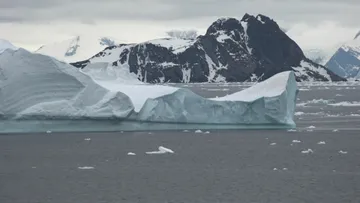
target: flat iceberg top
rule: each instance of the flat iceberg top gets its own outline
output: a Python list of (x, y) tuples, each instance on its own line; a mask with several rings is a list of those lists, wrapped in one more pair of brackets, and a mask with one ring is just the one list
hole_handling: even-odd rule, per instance
[(291, 73), (291, 71), (286, 71), (275, 75), (268, 79), (264, 81), (258, 83), (246, 89), (236, 93), (222, 97), (214, 98), (212, 98), (212, 100), (219, 101), (243, 101), (247, 102), (256, 100), (263, 97), (274, 97), (279, 95), (283, 93), (286, 89), (288, 80)]
[(103, 87), (111, 91), (118, 91), (123, 93), (127, 95), (132, 101), (136, 112), (139, 112), (147, 100), (156, 98), (173, 93), (179, 89), (174, 87), (159, 85), (150, 85), (142, 82), (138, 80), (135, 74), (129, 72), (129, 70), (123, 67), (113, 67), (106, 63), (93, 63), (95, 64), (90, 64), (80, 71), (90, 76), (97, 83)]

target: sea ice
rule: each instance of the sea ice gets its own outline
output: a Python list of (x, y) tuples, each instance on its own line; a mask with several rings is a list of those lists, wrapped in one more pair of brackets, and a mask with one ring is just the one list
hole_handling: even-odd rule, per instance
[(95, 168), (91, 166), (84, 166), (82, 167), (78, 167), (78, 169), (83, 170), (91, 170)]
[(292, 143), (301, 143), (301, 141), (299, 140), (293, 140)]
[(174, 152), (174, 151), (168, 148), (166, 148), (162, 146), (160, 146), (158, 151), (146, 152), (146, 154), (164, 154), (169, 153), (173, 154)]
[(159, 146), (158, 151), (145, 152), (147, 153), (145, 154), (163, 154), (170, 153), (174, 153), (174, 151), (168, 148), (162, 147), (164, 146)]
[(137, 155), (136, 154), (132, 152), (128, 152), (127, 155), (133, 156)]
[(309, 149), (301, 151), (301, 153), (306, 154), (312, 153), (315, 152), (311, 149)]
[(276, 145), (276, 143), (270, 143), (271, 147), (272, 146)]
[(91, 138), (86, 138), (83, 140), (87, 141), (91, 141)]
[(325, 141), (321, 141), (316, 144), (323, 145), (327, 143)]
[(349, 152), (340, 150), (339, 153), (342, 154), (347, 154)]
[(202, 130), (199, 129), (194, 132), (196, 133), (202, 133)]

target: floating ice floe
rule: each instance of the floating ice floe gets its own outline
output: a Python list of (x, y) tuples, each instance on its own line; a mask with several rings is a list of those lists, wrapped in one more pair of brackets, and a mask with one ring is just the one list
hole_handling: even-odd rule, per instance
[(91, 141), (91, 138), (86, 138), (83, 140), (87, 141)]
[[(267, 127), (276, 128), (284, 128), (295, 127), (294, 117), (296, 96), (298, 92), (295, 77), (292, 71), (281, 72), (264, 81), (255, 84), (251, 87), (241, 91), (222, 97), (208, 99), (198, 95), (188, 89), (179, 88), (161, 85), (151, 85), (140, 82), (135, 74), (130, 72), (129, 67), (113, 67), (106, 63), (92, 63), (80, 70), (45, 55), (31, 53), (23, 49), (13, 50), (6, 49), (0, 56), (0, 118), (7, 120), (18, 120), (22, 119), (35, 120), (49, 120), (104, 119), (116, 119), (120, 121), (146, 122), (146, 124), (136, 126), (137, 130), (149, 123), (192, 124), (211, 124), (215, 129), (217, 125), (231, 125), (246, 128), (263, 128)], [(81, 127), (82, 132), (87, 130)]]
[(306, 154), (312, 153), (315, 152), (311, 149), (309, 149), (301, 151), (301, 153)]
[(174, 153), (174, 151), (168, 148), (162, 147), (164, 146), (159, 146), (158, 151), (145, 152), (147, 153), (145, 154), (151, 154), (149, 155), (154, 154), (163, 154), (170, 153)]
[(299, 140), (293, 140), (292, 143), (301, 143), (301, 141)]
[(342, 154), (347, 154), (349, 152), (340, 150), (339, 153)]
[(84, 166), (82, 167), (78, 167), (78, 169), (83, 170), (91, 170), (95, 168), (91, 166)]
[(203, 133), (203, 131), (201, 130), (196, 130), (195, 133)]
[(302, 112), (295, 112), (295, 114), (293, 115), (297, 116), (304, 115), (306, 113)]
[(284, 171), (287, 171), (289, 169), (287, 168), (283, 168)]
[(49, 130), (45, 132), (47, 133), (48, 134), (52, 133), (53, 132)]
[(189, 132), (189, 130), (183, 130), (183, 132)]
[(136, 154), (132, 152), (128, 152), (127, 155), (131, 156), (135, 156)]
[(210, 131), (206, 131), (206, 132), (203, 133), (205, 134), (210, 134)]
[(316, 144), (320, 145), (325, 145), (327, 143), (325, 141), (321, 141)]
[(279, 170), (277, 168), (273, 168), (274, 172), (275, 171)]
[(290, 132), (297, 132), (297, 130), (295, 129), (290, 129), (286, 131)]
[(354, 102), (344, 101), (342, 102), (341, 102), (329, 104), (327, 105), (334, 106), (345, 106), (349, 107), (356, 106), (360, 106), (360, 102)]
[(337, 129), (335, 129), (331, 132), (338, 132), (340, 130)]
[(315, 129), (317, 127), (313, 126), (309, 126), (306, 128), (311, 129)]
[(273, 146), (277, 144), (278, 143), (270, 143), (271, 146)]

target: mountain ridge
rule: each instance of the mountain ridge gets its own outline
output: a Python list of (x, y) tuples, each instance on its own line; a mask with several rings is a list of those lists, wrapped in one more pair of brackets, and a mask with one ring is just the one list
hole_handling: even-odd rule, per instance
[(234, 18), (221, 18), (211, 24), (204, 35), (200, 35), (192, 40), (173, 38), (167, 38), (151, 40), (143, 43), (133, 44), (122, 44), (108, 47), (87, 60), (72, 63), (74, 67), (82, 68), (90, 63), (107, 62), (115, 66), (119, 66), (129, 68), (131, 72), (136, 74), (141, 81), (153, 83), (170, 82), (230, 82), (259, 81), (264, 80), (279, 72), (293, 70), (298, 81), (337, 81), (344, 80), (322, 66), (307, 59), (299, 46), (283, 32), (277, 23), (268, 17), (260, 14), (256, 16), (245, 14), (241, 20)]

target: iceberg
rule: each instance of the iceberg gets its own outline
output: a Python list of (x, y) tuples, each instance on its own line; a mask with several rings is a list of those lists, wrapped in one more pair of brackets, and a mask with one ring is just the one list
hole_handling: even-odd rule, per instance
[[(9, 49), (0, 54), (0, 132), (31, 131), (105, 131), (138, 130), (187, 129), (228, 129), (251, 128), (295, 128), (295, 123), (293, 119), (298, 91), (294, 73), (290, 71), (282, 72), (245, 90), (224, 97), (214, 98), (205, 98), (196, 94), (188, 89), (172, 87), (163, 85), (152, 85), (140, 82), (134, 74), (129, 71), (128, 67), (112, 67), (105, 63), (93, 63), (81, 70), (76, 69), (70, 65), (44, 55), (31, 53), (23, 49), (13, 50)], [(26, 122), (25, 127), (22, 121)]]

